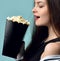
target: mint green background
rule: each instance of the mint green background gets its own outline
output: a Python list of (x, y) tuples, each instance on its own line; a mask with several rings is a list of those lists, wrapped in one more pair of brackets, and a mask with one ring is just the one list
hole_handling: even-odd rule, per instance
[(6, 17), (8, 16), (12, 17), (10, 16), (16, 16), (20, 15), (24, 17), (24, 18), (29, 20), (31, 23), (31, 24), (28, 28), (24, 38), (23, 40), (25, 41), (25, 48), (28, 46), (31, 40), (32, 31), (33, 23), (33, 17), (32, 12), (33, 4), (33, 0), (0, 0), (0, 61), (15, 61), (15, 59), (9, 57), (3, 56), (2, 55), (2, 51), (4, 39), (5, 26), (6, 22)]

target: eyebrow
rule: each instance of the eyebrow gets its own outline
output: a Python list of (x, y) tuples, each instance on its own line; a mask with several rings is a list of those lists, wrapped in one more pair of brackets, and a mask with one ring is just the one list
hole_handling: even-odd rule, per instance
[[(36, 2), (39, 4), (40, 3), (45, 3), (41, 1)], [(35, 1), (34, 3), (36, 3)]]

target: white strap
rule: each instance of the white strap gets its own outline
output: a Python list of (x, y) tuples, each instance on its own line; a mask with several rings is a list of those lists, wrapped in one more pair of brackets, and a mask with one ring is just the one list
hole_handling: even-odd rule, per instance
[(49, 55), (51, 56), (47, 56), (40, 60), (41, 61), (60, 61), (60, 55)]

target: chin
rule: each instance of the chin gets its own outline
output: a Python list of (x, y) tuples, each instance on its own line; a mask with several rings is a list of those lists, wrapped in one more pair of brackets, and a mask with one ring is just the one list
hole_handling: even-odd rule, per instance
[(40, 22), (42, 23), (35, 22), (35, 25), (38, 26), (48, 26), (47, 23), (44, 23)]
[(37, 26), (46, 26), (44, 24), (36, 23), (34, 24)]

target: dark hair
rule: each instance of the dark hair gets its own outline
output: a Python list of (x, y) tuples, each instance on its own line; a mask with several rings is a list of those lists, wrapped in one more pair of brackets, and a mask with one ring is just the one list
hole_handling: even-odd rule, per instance
[(45, 26), (39, 26), (41, 27), (37, 27), (34, 29), (33, 30), (32, 40), (29, 46), (28, 46), (24, 55), (24, 59), (25, 57), (24, 61), (31, 61), (31, 58), (33, 58), (37, 52), (41, 45), (41, 42), (47, 38), (48, 36), (48, 28)]
[[(37, 51), (40, 46), (41, 41), (45, 40), (48, 36), (48, 28), (45, 26), (39, 26), (41, 27), (36, 27), (36, 30), (33, 34), (32, 41), (30, 45), (28, 47), (25, 54), (27, 56), (25, 56), (27, 60), (26, 61), (32, 57), (33, 57), (33, 56)], [(60, 34), (60, 0), (47, 0), (49, 12), (50, 12), (50, 22), (53, 27), (53, 28), (56, 33), (57, 30), (57, 32), (56, 35), (57, 33)], [(56, 30), (56, 31), (55, 31), (55, 30)]]
[(47, 0), (49, 10), (50, 14), (50, 22), (57, 36), (60, 37), (60, 0)]

